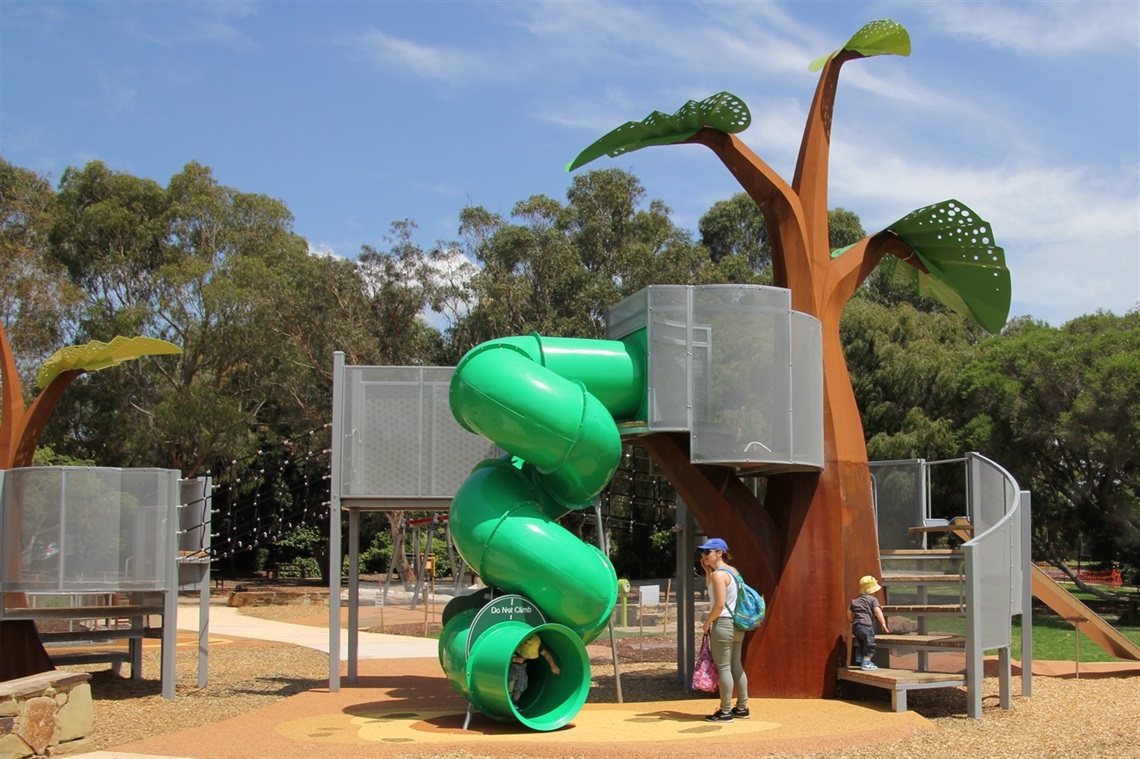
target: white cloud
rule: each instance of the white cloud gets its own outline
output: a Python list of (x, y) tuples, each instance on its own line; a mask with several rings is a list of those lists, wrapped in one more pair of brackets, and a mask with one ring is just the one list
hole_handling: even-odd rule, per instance
[(1021, 2), (1017, 3), (971, 2), (919, 2), (911, 4), (911, 8), (933, 18), (933, 28), (954, 36), (976, 39), (996, 48), (1007, 48), (1030, 54), (1067, 54), (1111, 48), (1140, 48), (1140, 4), (1133, 1), (1120, 2), (1111, 0), (1098, 2)]
[(332, 259), (342, 259), (346, 258), (335, 251), (334, 247), (326, 243), (316, 243), (308, 242), (308, 252), (310, 256), (327, 258)]
[(256, 47), (254, 40), (236, 22), (259, 14), (258, 3), (233, 0), (225, 2), (183, 3), (169, 6), (176, 11), (172, 14), (155, 13), (149, 16), (143, 13), (125, 11), (120, 18), (123, 30), (133, 37), (155, 45), (172, 48), (182, 45), (203, 43), (238, 50), (249, 50)]
[(481, 74), (489, 73), (490, 69), (480, 57), (457, 49), (423, 44), (389, 35), (377, 29), (368, 29), (352, 37), (353, 45), (379, 67), (400, 69), (415, 76), (456, 85), (479, 78)]
[(99, 107), (113, 114), (136, 112), (138, 104), (138, 90), (134, 82), (138, 73), (129, 69), (119, 68), (114, 70), (103, 70), (96, 72), (96, 79), (98, 83), (100, 94), (98, 101)]
[(222, 45), (236, 49), (246, 49), (254, 46), (252, 39), (233, 22), (258, 15), (259, 11), (257, 3), (231, 0), (223, 3), (196, 3), (189, 6), (195, 12), (185, 19), (183, 38), (188, 41), (203, 42)]

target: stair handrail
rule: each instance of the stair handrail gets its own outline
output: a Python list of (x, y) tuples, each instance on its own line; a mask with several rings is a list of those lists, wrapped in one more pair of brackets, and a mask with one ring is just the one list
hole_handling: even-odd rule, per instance
[(962, 545), (966, 575), (966, 637), (968, 716), (980, 719), (982, 712), (983, 653), (996, 648), (999, 653), (1000, 698), (1003, 709), (1012, 703), (1010, 683), (1011, 617), (1023, 612), (1024, 556), (1027, 549), (1023, 546), (1023, 494), (1011, 474), (995, 462), (977, 453), (969, 453), (970, 483), (968, 499), (974, 520), (974, 537)]

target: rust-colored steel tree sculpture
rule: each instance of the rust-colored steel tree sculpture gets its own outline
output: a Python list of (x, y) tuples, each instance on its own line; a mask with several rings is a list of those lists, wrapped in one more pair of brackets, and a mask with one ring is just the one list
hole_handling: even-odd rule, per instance
[(768, 596), (768, 619), (746, 644), (745, 665), (755, 695), (816, 698), (834, 695), (837, 671), (846, 652), (846, 601), (857, 594), (859, 576), (879, 571), (879, 557), (867, 453), (862, 426), (840, 339), (840, 317), (850, 298), (880, 262), (895, 269), (895, 276), (911, 279), (923, 292), (996, 333), (1004, 325), (1009, 311), (1010, 287), (1002, 249), (995, 244), (988, 224), (960, 202), (950, 200), (914, 211), (886, 229), (838, 252), (829, 250), (827, 177), (833, 108), (840, 69), (847, 61), (882, 54), (910, 55), (910, 39), (903, 26), (884, 19), (866, 24), (843, 48), (811, 64), (822, 71), (807, 120), (793, 180), (790, 185), (734, 135), (751, 122), (746, 106), (728, 92), (688, 104), (673, 115), (656, 112), (643, 121), (626, 123), (594, 143), (566, 168), (572, 170), (603, 155), (612, 156), (651, 145), (700, 144), (712, 149), (762, 211), (771, 241), (774, 284), (791, 290), (793, 308), (821, 319), (823, 340), (825, 465), (821, 473), (778, 473), (769, 478), (763, 503), (758, 502), (730, 468), (691, 464), (685, 434), (659, 433), (640, 439), (696, 515), (707, 534), (729, 537), (736, 563)]
[[(181, 353), (181, 348), (168, 342), (151, 338), (115, 338), (109, 343), (94, 341), (82, 346), (72, 346), (59, 350), (43, 364), (36, 380), (41, 390), (30, 406), (25, 407), (21, 383), (6, 332), (0, 324), (0, 382), (2, 389), (0, 400), (0, 470), (31, 466), (45, 426), (65, 390), (79, 376), (147, 355)], [(52, 665), (33, 622), (4, 620), (0, 627), (0, 682), (50, 670)], [(17, 504), (15, 511), (9, 515), (3, 528), (9, 532), (0, 535), (6, 546), (4, 578), (18, 579), (20, 575), (20, 537), (21, 515)], [(0, 601), (10, 607), (26, 606), (24, 593), (9, 593)]]

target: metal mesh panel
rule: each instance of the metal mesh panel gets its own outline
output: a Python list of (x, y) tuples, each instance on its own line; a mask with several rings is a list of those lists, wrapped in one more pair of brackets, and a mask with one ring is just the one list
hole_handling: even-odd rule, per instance
[(1017, 502), (1016, 484), (1005, 471), (992, 462), (976, 454), (970, 454), (968, 458), (971, 507), (975, 534), (980, 534), (1001, 520)]
[(341, 495), (383, 498), (414, 498), (451, 497), (478, 461), (498, 454), (497, 449), (485, 439), (460, 427), (451, 414), (447, 398), (453, 367), (395, 367), (345, 366), (344, 415), (340, 428), (342, 437)]
[(822, 468), (824, 463), (822, 329), (820, 320), (798, 312), (791, 312), (792, 358), (791, 385), (792, 461)]
[[(693, 324), (705, 328), (710, 334), (707, 370), (709, 376), (708, 403), (702, 403), (699, 396), (693, 399), (692, 461), (782, 462), (791, 460), (790, 381), (790, 293), (785, 289), (730, 286), (694, 287), (693, 302)], [(694, 371), (700, 364), (697, 351), (693, 352)]]
[(426, 474), (424, 495), (450, 497), (458, 490), (476, 464), (485, 459), (499, 455), (500, 451), (487, 440), (464, 430), (455, 420), (450, 408), (448, 397), (451, 372), (449, 367), (446, 382), (429, 382), (425, 377), (425, 396), (424, 419), (425, 429), (430, 430), (424, 442), (426, 448), (424, 462)]
[(207, 487), (208, 479), (203, 477), (192, 479), (180, 481), (179, 527), (178, 550), (190, 552), (203, 551), (211, 546), (211, 531), (207, 528), (211, 522), (209, 494)]
[[(648, 338), (647, 377), (649, 408), (648, 427), (655, 431), (691, 429), (690, 406), (689, 353), (694, 349), (690, 344), (689, 325), (691, 321), (689, 301), (690, 288), (683, 286), (653, 286), (648, 289)], [(700, 403), (707, 395), (707, 380), (702, 376), (693, 376), (693, 403)], [(694, 375), (701, 375), (708, 361), (700, 360), (707, 355), (707, 340), (692, 361)]]
[(652, 286), (614, 305), (607, 317), (607, 337), (619, 340), (644, 327), (647, 346), (647, 426), (654, 431), (690, 431), (693, 462), (741, 464), (786, 464), (823, 467), (823, 388), (821, 327), (817, 319), (791, 311), (789, 290), (781, 288), (737, 285), (681, 286)]
[(110, 592), (124, 590), (166, 590), (169, 579), (168, 531), (175, 529), (177, 515), (176, 486), (180, 474), (174, 470), (67, 467), (28, 467), (6, 472), (3, 493), (4, 554), (7, 558), (0, 584), (5, 591), (49, 592)]
[(982, 619), (982, 640), (977, 643), (983, 650), (1009, 646), (1011, 641), (1010, 619), (1015, 596), (1020, 593), (1020, 588), (1013, 586), (1011, 574), (1011, 543), (1015, 526), (1013, 522), (1006, 522), (987, 535), (978, 543), (974, 554), (973, 569), (978, 577), (981, 589), (980, 598), (976, 599)]
[(921, 535), (909, 533), (909, 528), (922, 524), (925, 502), (923, 486), (925, 477), (924, 462), (919, 459), (904, 461), (874, 462), (870, 464), (874, 494), (874, 499), (880, 550), (918, 549), (923, 547), (923, 539)]
[(1020, 493), (1016, 481), (1003, 469), (981, 455), (969, 453), (971, 509), (974, 519), (975, 538), (967, 544), (972, 568), (977, 578), (974, 602), (981, 617), (981, 639), (978, 643), (982, 650), (1010, 646), (1009, 616), (1020, 612), (1021, 574), (1022, 570), (1020, 545), (1021, 529)]
[(606, 322), (607, 339), (618, 340), (646, 327), (649, 310), (649, 294), (652, 288), (645, 288), (615, 304), (608, 310)]

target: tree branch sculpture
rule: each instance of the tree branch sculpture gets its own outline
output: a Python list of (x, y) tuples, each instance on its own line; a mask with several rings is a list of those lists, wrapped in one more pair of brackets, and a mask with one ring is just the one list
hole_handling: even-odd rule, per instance
[(840, 69), (848, 61), (880, 54), (910, 55), (910, 37), (901, 25), (885, 19), (867, 24), (839, 50), (811, 64), (822, 71), (807, 118), (793, 180), (790, 185), (734, 135), (751, 122), (746, 106), (729, 92), (687, 104), (673, 116), (655, 113), (643, 122), (629, 122), (595, 142), (567, 167), (569, 171), (602, 155), (616, 155), (650, 145), (701, 144), (713, 151), (762, 211), (770, 234), (774, 285), (790, 289), (793, 308), (821, 319), (824, 375), (824, 467), (822, 472), (771, 475), (762, 505), (741, 489), (722, 486), (723, 468), (689, 464), (680, 438), (666, 433), (647, 436), (642, 442), (694, 511), (707, 534), (732, 535), (736, 562), (769, 598), (767, 622), (749, 641), (744, 659), (751, 686), (759, 696), (816, 698), (833, 695), (847, 646), (846, 601), (857, 594), (859, 577), (880, 570), (866, 442), (840, 339), (840, 319), (849, 299), (879, 264), (889, 266), (925, 293), (995, 333), (1006, 323), (1010, 301), (1009, 273), (987, 223), (954, 199), (918, 209), (882, 231), (838, 252), (829, 250), (827, 177), (833, 110)]

